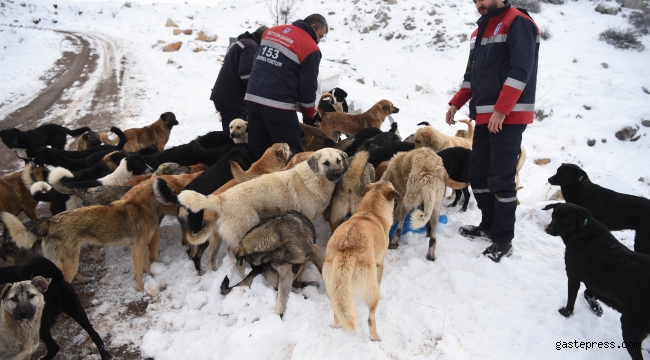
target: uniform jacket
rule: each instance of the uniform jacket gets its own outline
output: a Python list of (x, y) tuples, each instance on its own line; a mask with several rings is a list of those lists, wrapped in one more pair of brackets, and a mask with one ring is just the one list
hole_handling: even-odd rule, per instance
[(317, 82), (321, 53), (316, 41), (316, 34), (312, 27), (303, 20), (299, 20), (290, 25), (281, 25), (270, 28), (263, 35), (259, 50), (256, 57), (246, 93), (245, 100), (271, 107), (284, 110), (296, 111), (300, 109), (305, 119), (313, 118), (316, 111), (316, 100)]
[(507, 1), (505, 7), (494, 9), (477, 21), (478, 27), (471, 35), (469, 59), (461, 89), (452, 99), (449, 104), (461, 108), (469, 99), (470, 118), (475, 119), (477, 125), (487, 124), (494, 110), (507, 114), (503, 124), (529, 124), (533, 122), (534, 115), (539, 45), (539, 29), (530, 16), (524, 11), (514, 8)]

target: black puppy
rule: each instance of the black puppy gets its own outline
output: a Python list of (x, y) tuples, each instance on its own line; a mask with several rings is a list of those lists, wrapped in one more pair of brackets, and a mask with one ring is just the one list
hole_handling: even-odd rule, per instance
[[(596, 300), (600, 300), (621, 313), (622, 338), (626, 342), (635, 342), (640, 344), (650, 332), (650, 257), (631, 251), (612, 236), (607, 227), (594, 218), (587, 209), (571, 204), (558, 203), (546, 206), (544, 210), (553, 209), (552, 221), (547, 227), (546, 231), (549, 235), (561, 237), (566, 246), (565, 263), (568, 280), (568, 297), (566, 306), (558, 310), (564, 317), (572, 316), (581, 281), (588, 288), (584, 293), (585, 298), (593, 310), (598, 316), (602, 315), (602, 309)], [(643, 360), (640, 347), (627, 349), (633, 360)]]
[(353, 141), (345, 150), (346, 154), (350, 157), (354, 155), (358, 150), (361, 145), (367, 140), (377, 135), (382, 134), (382, 132), (379, 128), (370, 127), (364, 129), (360, 131), (354, 136)]
[(40, 166), (49, 165), (54, 166), (63, 167), (71, 171), (80, 171), (91, 167), (99, 162), (108, 154), (116, 150), (103, 150), (92, 153), (85, 158), (75, 159), (71, 159), (55, 153), (50, 148), (44, 148), (37, 151), (33, 161), (35, 165)]
[[(442, 158), (445, 168), (451, 179), (458, 182), (469, 183), (468, 176), (472, 151), (462, 147), (453, 147), (442, 150), (436, 154)], [(468, 206), (470, 198), (470, 193), (467, 186), (461, 190), (455, 190), (455, 201), (448, 207), (455, 207), (460, 199), (462, 193), (465, 197), (463, 205), (460, 211), (465, 212)]]
[(87, 127), (71, 130), (60, 125), (54, 124), (46, 124), (31, 130), (24, 131), (14, 128), (7, 129), (0, 131), (0, 137), (7, 147), (14, 150), (19, 157), (23, 159), (30, 159), (34, 157), (37, 150), (49, 145), (53, 148), (63, 150), (67, 140), (67, 135), (75, 136), (79, 136), (91, 129)]
[(39, 152), (43, 152), (45, 151), (56, 154), (69, 159), (80, 159), (85, 158), (94, 153), (100, 151), (108, 150), (117, 151), (121, 150), (124, 146), (128, 140), (125, 135), (120, 129), (116, 127), (112, 127), (110, 130), (116, 134), (120, 140), (118, 144), (114, 146), (112, 145), (97, 145), (82, 151), (70, 151), (62, 150), (51, 148), (45, 148), (41, 149), (36, 153), (38, 158)]
[[(191, 142), (164, 150), (154, 155), (146, 156), (145, 159), (150, 166), (156, 169), (163, 163), (168, 162), (173, 162), (177, 163), (181, 166), (189, 166), (201, 163), (208, 165), (214, 164), (218, 159), (216, 156), (216, 149), (224, 145), (230, 144), (234, 144), (229, 132), (219, 131), (214, 131), (199, 137)], [(197, 146), (195, 146), (198, 140)]]
[(360, 147), (355, 152), (366, 151), (372, 149), (378, 148), (386, 144), (393, 142), (401, 142), (401, 137), (396, 134), (397, 128), (397, 123), (391, 124), (391, 129), (387, 132), (383, 132), (372, 137), (364, 141)]
[[(237, 162), (243, 170), (247, 170), (252, 164), (252, 156), (247, 144), (233, 144), (224, 146), (230, 148), (223, 157), (200, 175), (185, 186), (182, 190), (192, 190), (200, 193), (208, 196), (233, 178), (230, 166), (231, 162)], [(186, 229), (190, 229), (192, 232), (197, 233), (204, 227), (203, 220), (204, 211), (202, 210), (196, 213), (191, 212), (185, 208), (180, 208), (177, 217), (183, 229), (183, 235)], [(166, 183), (161, 179), (154, 184), (154, 194), (161, 203), (171, 205), (177, 205), (176, 200)], [(196, 269), (199, 274), (203, 273), (201, 262), (202, 256), (209, 244), (208, 242), (196, 246), (196, 249), (186, 243), (183, 237), (183, 244), (186, 245), (188, 255), (192, 258)]]
[[(349, 109), (346, 99), (348, 95), (345, 91), (337, 87), (327, 92), (330, 94), (336, 99), (336, 104), (342, 104), (342, 108), (344, 113), (348, 113)], [(320, 101), (318, 106), (326, 112), (333, 112), (337, 111), (334, 106), (334, 104), (331, 98), (325, 98)]]
[(381, 162), (390, 160), (393, 156), (399, 152), (406, 152), (415, 149), (415, 143), (396, 142), (392, 142), (375, 149), (372, 149), (368, 151), (370, 155), (368, 162), (372, 164), (376, 169)]
[(40, 359), (53, 359), (59, 350), (59, 346), (51, 335), (50, 330), (59, 315), (63, 312), (78, 323), (88, 334), (97, 347), (103, 360), (113, 358), (105, 346), (100, 336), (93, 328), (81, 304), (80, 299), (72, 286), (64, 280), (62, 272), (48, 259), (41, 257), (32, 257), (25, 264), (18, 266), (0, 267), (0, 283), (8, 283), (28, 280), (36, 276), (40, 276), (52, 279), (47, 291), (43, 294), (45, 302), (40, 327), (40, 339), (44, 342), (47, 349), (47, 355)]
[(650, 200), (644, 198), (616, 192), (602, 187), (591, 182), (586, 172), (576, 165), (565, 163), (559, 167), (556, 174), (548, 179), (550, 184), (561, 186), (562, 195), (566, 201), (585, 208), (611, 231), (630, 229), (636, 230), (634, 250), (641, 253), (650, 255)]

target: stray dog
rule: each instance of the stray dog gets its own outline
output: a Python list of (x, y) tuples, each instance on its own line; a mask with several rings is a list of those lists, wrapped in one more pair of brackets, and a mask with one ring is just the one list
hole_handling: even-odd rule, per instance
[(350, 166), (342, 178), (336, 185), (329, 208), (329, 219), (330, 227), (332, 232), (348, 217), (355, 213), (360, 204), (368, 184), (375, 182), (375, 178), (374, 169), (368, 161), (369, 155), (367, 152), (363, 151), (357, 153), (352, 159)]
[(87, 157), (96, 152), (109, 150), (112, 151), (120, 151), (126, 143), (127, 139), (123, 132), (119, 128), (115, 127), (111, 127), (111, 131), (115, 133), (120, 139), (118, 144), (114, 146), (112, 145), (101, 145), (92, 147), (81, 151), (67, 150), (63, 150), (52, 148), (43, 148), (39, 149), (36, 153), (36, 158), (38, 158), (42, 153), (46, 152), (50, 153), (69, 159), (82, 159)]
[(333, 140), (326, 136), (323, 131), (315, 127), (300, 123), (300, 127), (301, 131), (304, 135), (302, 136), (301, 143), (302, 148), (306, 151), (317, 151), (326, 147), (333, 147), (337, 144)]
[[(208, 209), (195, 212), (190, 211), (183, 207), (179, 207), (178, 218), (183, 231), (183, 237), (187, 244), (188, 253), (194, 262), (197, 272), (203, 274), (201, 263), (202, 256), (207, 247), (206, 241), (209, 241), (210, 250), (208, 261), (210, 269), (216, 272), (216, 257), (221, 244), (221, 239), (216, 226), (219, 214)], [(220, 180), (226, 180), (225, 184), (218, 180), (218, 189), (211, 194), (218, 195), (239, 184), (262, 175), (282, 170), (292, 153), (286, 143), (276, 143), (267, 149), (260, 159), (251, 165), (245, 172), (237, 162), (232, 162), (224, 158), (222, 166), (229, 166), (229, 170), (223, 168)], [(155, 183), (154, 193), (160, 203), (177, 204), (178, 200), (175, 195), (170, 193), (162, 183)]]
[[(0, 245), (0, 258), (5, 263), (1, 266), (12, 266), (22, 264), (39, 251), (41, 251), (41, 242), (39, 239), (31, 249), (24, 249), (17, 246), (7, 231), (1, 244)], [(48, 219), (48, 217), (40, 217), (33, 220), (29, 220), (25, 225), (26, 228), (31, 229), (35, 229), (40, 224)], [(2, 268), (0, 266), (0, 273)]]
[[(114, 172), (119, 166), (121, 161), (129, 156), (128, 153), (121, 151), (114, 151), (104, 156), (102, 160), (89, 168), (77, 171), (71, 172), (61, 167), (57, 167), (54, 169), (63, 169), (68, 173), (67, 177), (74, 177), (75, 181), (94, 180), (108, 175)], [(142, 156), (136, 153), (140, 157)]]
[(38, 276), (30, 280), (18, 282), (5, 286), (0, 293), (0, 298), (2, 302), (2, 314), (0, 326), (0, 359), (24, 360), (29, 359), (38, 347), (40, 322), (45, 304), (43, 294), (47, 289), (51, 280)]
[(15, 128), (5, 129), (0, 131), (0, 137), (6, 146), (14, 151), (20, 159), (32, 159), (36, 155), (36, 151), (49, 145), (53, 148), (63, 150), (67, 140), (67, 135), (74, 136), (79, 136), (91, 129), (87, 127), (71, 130), (60, 125), (54, 124), (46, 124), (31, 130), (23, 131)]
[[(25, 184), (25, 179), (31, 179), (33, 172), (33, 167), (32, 163), (27, 163), (23, 171), (19, 172), (0, 178), (0, 211), (5, 211), (17, 215), (22, 211), (31, 219), (36, 219), (36, 206), (38, 202), (34, 200), (30, 193), (28, 188)], [(45, 179), (42, 173), (38, 172), (41, 181)]]
[[(134, 177), (125, 184), (125, 186), (134, 186), (146, 180), (160, 176), (165, 175), (175, 175), (188, 174), (192, 173), (192, 167), (188, 166), (180, 166), (179, 164), (171, 162), (167, 162), (160, 165), (153, 173), (149, 174), (145, 174)], [(207, 167), (203, 168), (202, 166), (199, 170), (193, 172), (204, 171)]]
[(138, 153), (133, 154), (121, 159), (116, 169), (107, 175), (97, 179), (91, 179), (85, 178), (78, 179), (76, 175), (63, 168), (56, 168), (51, 171), (47, 181), (58, 191), (59, 182), (64, 182), (71, 186), (82, 187), (91, 187), (113, 185), (118, 185), (122, 186), (135, 176), (149, 173), (153, 171), (146, 163), (143, 156)]
[[(313, 153), (306, 162), (300, 163), (290, 170), (266, 174), (246, 182), (218, 195), (207, 196), (191, 191), (183, 191), (178, 196), (179, 204), (193, 212), (208, 209), (219, 214), (217, 225), (219, 233), (226, 242), (229, 255), (236, 248), (247, 231), (259, 223), (261, 219), (293, 210), (300, 212), (313, 221), (329, 204), (336, 182), (339, 181), (349, 166), (347, 155), (342, 151), (326, 148)], [(243, 277), (243, 267), (239, 266), (238, 270)], [(192, 242), (188, 236), (188, 242)]]
[[(442, 160), (446, 170), (452, 180), (463, 183), (468, 183), (469, 170), (472, 151), (462, 147), (452, 147), (438, 152), (437, 154)], [(461, 190), (459, 189), (455, 189), (455, 201), (448, 207), (455, 207), (459, 201), (462, 193), (465, 197), (463, 205), (460, 211), (464, 213), (467, 209), (470, 199), (470, 193), (467, 186)]]
[(351, 157), (356, 153), (359, 148), (366, 140), (370, 139), (375, 136), (384, 133), (378, 128), (370, 127), (364, 129), (360, 131), (354, 136), (340, 142), (337, 144), (340, 144), (352, 138), (352, 143), (344, 149), (340, 149), (345, 151), (348, 156)]
[(242, 119), (239, 118), (232, 120), (230, 124), (229, 123), (230, 136), (236, 144), (248, 143), (248, 137), (247, 126), (248, 122)]
[[(218, 131), (214, 131), (206, 134), (188, 143), (167, 149), (152, 155), (145, 156), (146, 161), (152, 168), (157, 168), (162, 164), (168, 162), (173, 162), (183, 166), (191, 166), (199, 163), (203, 163), (209, 166), (213, 165), (223, 154), (217, 150), (221, 147), (234, 143), (228, 132)], [(195, 149), (199, 149), (198, 153)]]
[[(431, 148), (437, 152), (452, 147), (460, 146), (472, 150), (472, 140), (460, 137), (453, 136), (449, 136), (441, 132), (432, 126), (424, 126), (417, 130), (414, 136), (414, 141), (416, 148), (425, 147)], [(459, 122), (467, 123), (469, 127), (473, 128), (473, 124), (468, 120), (459, 120)]]
[(158, 261), (159, 225), (163, 215), (176, 215), (178, 207), (161, 205), (153, 195), (152, 183), (157, 179), (164, 179), (173, 192), (178, 192), (199, 174), (193, 175), (164, 176), (148, 180), (134, 187), (119, 200), (109, 204), (84, 207), (61, 213), (50, 218), (33, 230), (27, 229), (17, 217), (5, 212), (0, 213), (0, 218), (19, 247), (30, 249), (38, 239), (42, 239), (43, 255), (56, 264), (62, 271), (67, 282), (71, 282), (75, 277), (81, 282), (86, 282), (85, 278), (78, 273), (80, 247), (84, 243), (102, 246), (131, 246), (133, 269), (138, 290), (144, 291), (142, 279), (144, 266), (149, 272), (150, 262)]
[(368, 325), (371, 339), (375, 341), (381, 340), (376, 328), (375, 314), (380, 297), (380, 287), (383, 275), (385, 257), (389, 241), (388, 236), (393, 217), (394, 200), (400, 199), (400, 195), (389, 182), (380, 181), (370, 185), (356, 213), (348, 220), (339, 226), (332, 235), (327, 245), (326, 255), (322, 273), (326, 291), (334, 312), (334, 327), (342, 326), (348, 330), (354, 330), (357, 322), (354, 300), (354, 293), (360, 294), (369, 308)]
[(318, 106), (319, 113), (332, 112), (337, 112), (348, 113), (349, 110), (348, 105), (346, 100), (348, 95), (343, 89), (337, 87), (325, 93), (321, 97)]
[[(179, 124), (173, 112), (166, 112), (161, 114), (159, 119), (152, 124), (142, 128), (134, 128), (123, 131), (128, 140), (123, 149), (128, 152), (134, 152), (151, 145), (155, 145), (159, 151), (163, 151), (164, 148), (169, 138), (171, 131), (174, 126)], [(117, 144), (118, 140), (116, 139), (109, 139), (107, 133), (101, 133), (100, 138), (104, 144), (113, 145)]]
[[(420, 148), (412, 151), (395, 155), (389, 163), (386, 171), (380, 180), (390, 181), (399, 193), (404, 194), (394, 214), (394, 220), (399, 224), (389, 245), (390, 250), (399, 247), (399, 239), (401, 235), (405, 218), (412, 210), (416, 209), (411, 215), (411, 227), (415, 229), (420, 228), (426, 225), (427, 237), (429, 237), (429, 249), (425, 258), (431, 261), (435, 261), (436, 235), (437, 226), (440, 213), (440, 208), (445, 191), (445, 184), (455, 190), (467, 187), (468, 183), (461, 183), (450, 179), (442, 160), (434, 151), (428, 148)], [(419, 209), (423, 204), (423, 210)]]
[[(551, 222), (545, 230), (549, 235), (561, 237), (566, 247), (565, 256), (566, 271), (568, 279), (568, 297), (566, 306), (558, 311), (567, 318), (573, 314), (574, 307), (581, 281), (586, 287), (584, 296), (591, 308), (597, 316), (601, 316), (603, 311), (597, 299), (621, 313), (621, 323), (623, 342), (640, 344), (650, 332), (650, 313), (648, 309), (650, 302), (650, 258), (646, 255), (633, 252), (619, 242), (610, 232), (606, 226), (593, 217), (588, 210), (573, 204), (556, 203), (546, 206), (543, 210), (554, 209)], [(637, 360), (643, 359), (640, 347), (630, 347), (626, 348), (632, 359)]]
[(383, 161), (385, 162), (381, 162), (375, 171), (375, 179), (381, 179), (387, 168), (389, 163), (389, 161)]
[(363, 129), (370, 127), (380, 128), (387, 116), (391, 114), (398, 113), (399, 109), (393, 105), (389, 100), (381, 100), (364, 113), (356, 115), (352, 115), (344, 113), (334, 112), (328, 112), (320, 114), (322, 118), (321, 129), (326, 135), (336, 141), (338, 140), (338, 136), (335, 136), (335, 132), (339, 132), (349, 136), (353, 136)]
[[(316, 234), (312, 222), (305, 216), (295, 211), (289, 211), (279, 216), (272, 217), (255, 226), (246, 233), (240, 243), (234, 251), (234, 255), (238, 265), (242, 265), (244, 260), (253, 266), (258, 268), (247, 275), (245, 279), (233, 287), (242, 286), (249, 286), (256, 275), (263, 272), (267, 280), (277, 290), (276, 314), (282, 318), (285, 312), (288, 299), (292, 287), (300, 288), (315, 283), (303, 283), (299, 281), (302, 274), (311, 262), (317, 267), (318, 271), (322, 274), (323, 259), (320, 248), (315, 244)], [(233, 289), (228, 287), (230, 281), (226, 275), (221, 285), (221, 294), (226, 295)]]
[[(469, 129), (465, 130), (457, 130), (456, 134), (455, 135), (456, 137), (460, 137), (473, 141), (474, 131), (475, 127), (472, 121), (472, 119), (467, 119), (469, 120), (459, 120), (459, 122), (462, 122), (467, 124)], [(430, 125), (427, 122), (426, 125)]]
[(379, 165), (379, 164), (385, 161), (389, 161), (395, 154), (402, 152), (407, 152), (412, 151), (415, 147), (414, 143), (398, 142), (392, 142), (375, 149), (371, 149), (368, 151), (370, 155), (369, 161), (376, 169)]
[(94, 131), (90, 130), (85, 133), (78, 139), (77, 144), (77, 151), (83, 151), (87, 149), (102, 145), (102, 143), (99, 134)]
[(106, 348), (100, 336), (94, 329), (83, 308), (79, 297), (72, 286), (64, 280), (62, 273), (52, 262), (39, 256), (30, 258), (23, 265), (0, 268), (0, 283), (17, 282), (37, 276), (51, 279), (47, 291), (43, 293), (45, 305), (42, 311), (42, 316), (40, 322), (40, 338), (44, 343), (47, 349), (47, 355), (41, 358), (45, 360), (53, 359), (59, 351), (59, 346), (52, 337), (50, 331), (59, 316), (62, 312), (78, 323), (88, 334), (97, 347), (102, 360), (112, 359), (111, 354)]
[(92, 153), (85, 158), (71, 159), (55, 153), (48, 148), (43, 148), (37, 152), (33, 160), (34, 164), (38, 166), (42, 166), (49, 165), (57, 167), (62, 167), (67, 169), (70, 171), (80, 171), (92, 167), (99, 162), (103, 160), (105, 156), (116, 151), (114, 150), (103, 150)]
[(397, 129), (397, 123), (393, 123), (391, 126), (391, 130), (387, 132), (383, 132), (368, 139), (357, 149), (357, 152), (362, 151), (366, 151), (372, 149), (378, 148), (386, 144), (393, 142), (401, 142), (401, 137), (396, 133)]
[(605, 225), (611, 231), (630, 229), (636, 230), (634, 251), (650, 255), (650, 200), (640, 197), (616, 192), (605, 188), (591, 182), (586, 172), (574, 164), (564, 163), (557, 169), (557, 173), (548, 179), (550, 184), (560, 186), (565, 201), (586, 208), (594, 217)]

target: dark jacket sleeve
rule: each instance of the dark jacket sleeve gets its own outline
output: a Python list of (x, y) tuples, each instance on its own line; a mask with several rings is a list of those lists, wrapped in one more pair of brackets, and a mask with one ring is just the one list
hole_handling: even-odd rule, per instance
[(513, 20), (508, 31), (507, 44), (510, 57), (509, 63), (510, 67), (507, 78), (503, 86), (498, 99), (495, 105), (495, 110), (508, 115), (516, 104), (524, 89), (533, 71), (535, 59), (535, 55), (539, 31), (536, 25), (527, 18), (520, 16)]
[(243, 48), (239, 59), (238, 74), (243, 83), (245, 88), (247, 87), (250, 76), (253, 66), (254, 60), (257, 54), (259, 47), (258, 47), (248, 45)]
[(322, 55), (320, 51), (314, 51), (305, 58), (300, 65), (299, 78), (299, 85), (298, 94), (301, 111), (304, 119), (310, 119), (314, 117), (316, 110), (316, 93), (318, 85), (317, 80), (319, 72), (319, 66)]

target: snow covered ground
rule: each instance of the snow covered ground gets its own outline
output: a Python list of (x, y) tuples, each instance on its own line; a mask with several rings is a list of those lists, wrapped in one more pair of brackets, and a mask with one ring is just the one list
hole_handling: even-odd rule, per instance
[[(221, 254), (217, 271), (198, 276), (180, 244), (180, 229), (175, 219), (164, 219), (160, 262), (152, 265), (153, 276), (145, 277), (148, 294), (137, 293), (132, 276), (129, 248), (106, 249), (107, 276), (98, 280), (96, 300), (88, 312), (98, 332), (111, 338), (109, 346), (133, 344), (147, 357), (158, 359), (283, 359), (287, 358), (388, 359), (422, 358), (435, 359), (563, 359), (629, 359), (625, 349), (555, 349), (558, 341), (622, 342), (618, 313), (607, 307), (602, 318), (595, 317), (580, 297), (574, 316), (567, 320), (557, 313), (567, 299), (562, 241), (543, 233), (551, 214), (540, 210), (557, 190), (546, 181), (563, 161), (582, 164), (594, 182), (624, 193), (650, 197), (650, 167), (645, 159), (650, 143), (640, 120), (650, 118), (650, 96), (641, 90), (650, 87), (650, 53), (618, 50), (597, 39), (599, 33), (609, 27), (626, 27), (630, 9), (614, 16), (593, 12), (594, 2), (582, 0), (559, 5), (543, 4), (543, 13), (532, 15), (540, 27), (548, 26), (553, 36), (541, 44), (536, 107), (550, 116), (529, 126), (523, 137), (529, 158), (520, 174), (524, 188), (520, 191), (514, 254), (497, 265), (479, 255), (490, 243), (465, 239), (458, 234), (459, 225), (479, 222), (480, 214), (473, 199), (467, 213), (445, 208), (450, 223), (439, 226), (436, 262), (426, 261), (427, 239), (420, 235), (407, 235), (398, 249), (388, 253), (377, 318), (381, 342), (371, 342), (364, 320), (368, 308), (357, 300), (360, 323), (355, 333), (331, 328), (332, 312), (323, 287), (302, 289), (291, 294), (283, 321), (274, 314), (276, 292), (260, 277), (249, 290), (237, 290), (223, 298), (218, 287), (225, 275), (237, 281), (231, 262)], [(110, 39), (117, 47), (116, 60), (126, 56), (128, 67), (123, 93), (131, 98), (131, 112), (118, 124), (127, 127), (149, 125), (164, 111), (173, 111), (180, 123), (172, 132), (168, 147), (185, 143), (199, 135), (222, 128), (209, 97), (230, 37), (270, 22), (265, 0), (180, 1), (176, 3), (59, 1), (0, 0), (0, 119), (11, 105), (43, 88), (47, 73), (66, 46), (52, 29), (97, 34)], [(355, 107), (365, 109), (384, 97), (402, 110), (394, 116), (403, 137), (414, 132), (418, 122), (427, 121), (450, 135), (460, 127), (447, 127), (443, 121), (449, 99), (461, 84), (469, 48), (468, 36), (478, 16), (472, 1), (398, 0), (393, 6), (384, 1), (332, 1), (300, 0), (300, 18), (315, 12), (325, 15), (332, 29), (321, 46), (324, 89), (337, 86), (345, 89)], [(145, 298), (150, 303), (143, 318), (123, 318), (128, 304)], [(637, 142), (618, 141), (613, 134), (625, 126), (638, 126), (641, 137)], [(196, 34), (174, 36), (165, 23), (169, 17), (183, 29), (194, 29)], [(321, 220), (316, 224), (319, 244), (324, 251), (330, 228)], [(164, 53), (156, 42), (184, 41), (180, 52)], [(220, 36), (216, 43), (203, 43), (194, 40), (199, 29)], [(633, 231), (614, 233), (628, 247), (633, 246)], [(307, 273), (305, 278), (323, 283), (314, 266)], [(549, 165), (534, 165), (534, 159), (550, 158)], [(587, 139), (597, 139), (595, 147), (587, 147)], [(459, 119), (469, 112), (463, 107), (458, 115)], [(377, 22), (379, 28), (362, 33)], [(648, 36), (641, 40), (650, 47)]]

